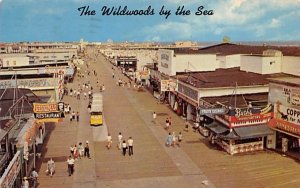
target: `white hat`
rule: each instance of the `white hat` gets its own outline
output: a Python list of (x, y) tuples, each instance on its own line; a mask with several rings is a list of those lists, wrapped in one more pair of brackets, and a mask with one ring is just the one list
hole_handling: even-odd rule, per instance
[(87, 143), (89, 143), (88, 139), (86, 142)]

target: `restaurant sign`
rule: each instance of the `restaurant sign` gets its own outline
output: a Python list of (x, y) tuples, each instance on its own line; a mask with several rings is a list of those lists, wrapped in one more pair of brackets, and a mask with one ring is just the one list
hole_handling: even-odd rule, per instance
[(233, 109), (228, 112), (230, 122), (233, 123), (241, 121), (246, 121), (261, 120), (271, 118), (273, 113), (273, 105), (271, 104), (266, 105), (268, 106), (262, 107), (257, 107), (239, 108)]
[(19, 173), (21, 168), (21, 164), (20, 151), (17, 151), (13, 158), (10, 162), (8, 166), (2, 176), (0, 180), (0, 187), (3, 188), (8, 188), (13, 187), (13, 185)]
[(64, 103), (62, 102), (58, 102), (60, 103), (33, 103), (34, 107), (33, 106), (34, 116), (38, 121), (39, 122), (57, 122), (62, 121), (62, 118), (64, 118)]

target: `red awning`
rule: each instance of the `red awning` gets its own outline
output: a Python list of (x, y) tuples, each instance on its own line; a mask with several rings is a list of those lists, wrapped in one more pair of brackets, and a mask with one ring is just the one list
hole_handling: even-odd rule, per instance
[(278, 130), (282, 130), (279, 132), (285, 132), (287, 134), (292, 134), (296, 137), (299, 137), (300, 135), (300, 126), (289, 122), (278, 119), (272, 118), (274, 119), (272, 119), (268, 122), (268, 126), (273, 129)]

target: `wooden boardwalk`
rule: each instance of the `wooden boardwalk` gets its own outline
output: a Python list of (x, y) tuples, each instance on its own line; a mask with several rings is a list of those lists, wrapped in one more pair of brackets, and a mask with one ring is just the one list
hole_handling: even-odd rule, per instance
[[(97, 70), (100, 82), (105, 84), (106, 90), (104, 94), (104, 115), (108, 130), (113, 137), (113, 146), (110, 151), (105, 148), (105, 142), (93, 142), (93, 129), (88, 125), (87, 100), (77, 100), (68, 96), (64, 100), (80, 112), (80, 122), (69, 123), (68, 117), (65, 122), (48, 128), (50, 132), (47, 144), (43, 149), (43, 160), (41, 160), (39, 187), (116, 187), (196, 187), (231, 187), (300, 187), (299, 162), (270, 151), (241, 155), (231, 156), (208, 143), (206, 139), (191, 130), (187, 132), (183, 131), (184, 121), (169, 109), (166, 105), (158, 104), (149, 92), (138, 92), (131, 88), (117, 86), (115, 82), (118, 77), (127, 79), (118, 72), (114, 81), (112, 75), (111, 65), (99, 54), (95, 63), (91, 63), (90, 70)], [(82, 159), (77, 161), (75, 174), (71, 177), (67, 176), (65, 159), (69, 154), (69, 146), (79, 142), (85, 142), (88, 139), (90, 143), (92, 159)], [(167, 116), (172, 116), (172, 126), (170, 131), (183, 132), (184, 140), (181, 147), (168, 148), (164, 145), (167, 133), (163, 128), (164, 123)], [(127, 140), (130, 135), (134, 140), (134, 156), (121, 156), (121, 151), (117, 149), (117, 136), (119, 132), (123, 133), (123, 138)], [(53, 157), (56, 162), (56, 173), (53, 178), (45, 175), (46, 162), (49, 157)], [(75, 88), (83, 81), (89, 81), (96, 86), (96, 79), (91, 76), (86, 79), (76, 80), (67, 86)], [(152, 111), (162, 115), (157, 116), (157, 124), (152, 123)], [(90, 50), (91, 58), (87, 61), (94, 62), (93, 50)], [(206, 179), (210, 182), (208, 186), (203, 184)], [(80, 68), (85, 71), (85, 66)]]

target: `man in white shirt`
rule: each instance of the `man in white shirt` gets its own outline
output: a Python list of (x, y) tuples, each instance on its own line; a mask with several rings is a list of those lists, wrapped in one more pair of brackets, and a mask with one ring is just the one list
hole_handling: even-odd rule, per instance
[(156, 112), (153, 112), (153, 123), (156, 123), (156, 119), (157, 115)]
[(74, 165), (75, 161), (70, 155), (68, 159), (67, 158), (68, 170), (69, 176), (71, 176), (73, 174), (74, 170)]
[(121, 132), (119, 132), (118, 139), (119, 144), (118, 145), (118, 149), (121, 149), (122, 147), (122, 140), (123, 136), (122, 136)]
[(128, 144), (128, 148), (129, 150), (128, 149), (129, 155), (129, 156), (133, 155), (133, 141), (132, 137), (129, 137), (128, 142), (127, 140)]
[(107, 148), (110, 149), (112, 142), (112, 138), (110, 134), (108, 134), (107, 139)]

